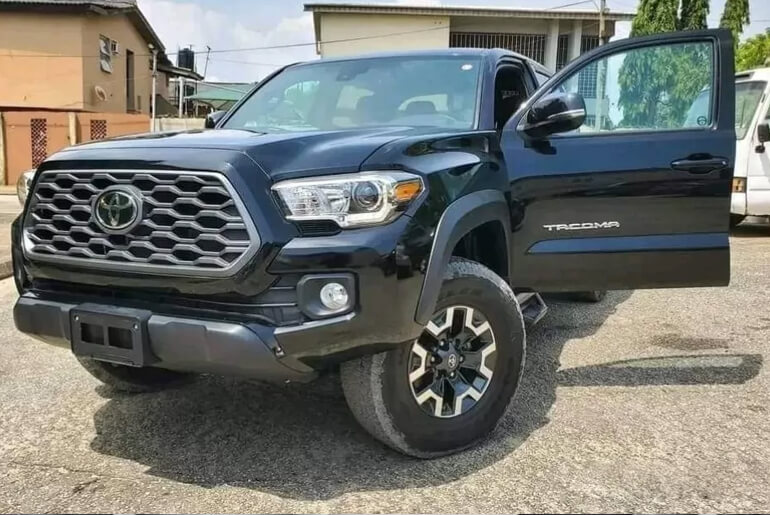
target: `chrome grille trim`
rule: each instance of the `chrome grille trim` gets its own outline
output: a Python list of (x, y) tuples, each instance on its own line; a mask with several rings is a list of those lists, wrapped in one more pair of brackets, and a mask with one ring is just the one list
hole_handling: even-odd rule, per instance
[[(259, 234), (240, 197), (228, 179), (222, 173), (167, 170), (51, 170), (42, 172), (35, 182), (24, 217), (23, 230), (23, 253), (29, 260), (72, 265), (93, 269), (179, 276), (214, 277), (227, 277), (235, 274), (255, 255), (261, 244)], [(139, 188), (147, 208), (140, 223), (123, 236), (107, 234), (94, 223), (91, 202), (104, 188), (116, 185), (132, 185)]]

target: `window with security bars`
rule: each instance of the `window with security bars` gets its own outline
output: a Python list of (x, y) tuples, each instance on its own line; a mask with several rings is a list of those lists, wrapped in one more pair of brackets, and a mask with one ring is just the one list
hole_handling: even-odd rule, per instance
[[(597, 64), (593, 63), (586, 66), (581, 72), (579, 77), (578, 92), (585, 98), (592, 99), (596, 98), (597, 82)], [(583, 36), (581, 39), (581, 54), (589, 51), (599, 46), (599, 36)]]
[(557, 71), (564, 67), (569, 61), (569, 35), (560, 35), (558, 39), (557, 48), (557, 58), (556, 69)]
[(31, 151), (32, 165), (35, 169), (44, 161), (47, 156), (47, 119), (33, 118), (30, 122)]
[(485, 33), (458, 32), (450, 32), (450, 47), (455, 48), (504, 48), (526, 56), (540, 63), (544, 62), (545, 53), (546, 35), (542, 34)]
[(90, 121), (90, 140), (96, 140), (105, 139), (107, 136), (107, 121), (102, 119), (102, 120), (95, 119)]

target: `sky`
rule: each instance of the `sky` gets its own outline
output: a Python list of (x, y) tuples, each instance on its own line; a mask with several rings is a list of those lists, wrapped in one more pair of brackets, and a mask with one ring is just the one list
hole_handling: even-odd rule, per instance
[[(198, 72), (202, 73), (206, 67), (206, 49), (208, 45), (215, 52), (210, 55), (206, 72), (206, 80), (219, 81), (252, 82), (259, 80), (278, 67), (289, 63), (319, 58), (315, 52), (312, 14), (303, 12), (304, 0), (138, 0), (139, 6), (165, 45), (168, 52), (175, 52), (178, 48), (191, 46), (196, 51)], [(501, 7), (550, 8), (579, 0), (345, 0), (356, 3), (407, 4), (418, 5), (453, 5)], [(744, 38), (762, 32), (770, 26), (770, 0), (750, 0), (751, 24), (744, 29)], [(634, 12), (639, 0), (607, 0), (608, 9), (615, 11)], [(711, 11), (708, 18), (709, 26), (717, 26), (726, 0), (711, 0)], [(292, 44), (308, 43), (308, 45), (291, 48), (253, 51), (217, 52), (215, 51)], [(615, 39), (628, 36), (630, 22), (619, 22), (616, 27)], [(570, 9), (589, 9), (594, 5), (587, 2)]]

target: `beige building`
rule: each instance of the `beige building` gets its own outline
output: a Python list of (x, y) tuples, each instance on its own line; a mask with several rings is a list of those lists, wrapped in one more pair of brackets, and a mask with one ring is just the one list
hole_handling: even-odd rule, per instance
[(192, 71), (175, 68), (164, 53), (164, 46), (133, 0), (0, 0), (0, 110), (35, 109), (121, 113), (150, 113), (152, 78), (152, 47), (159, 51), (157, 89), (160, 98), (168, 98), (168, 76), (181, 75), (198, 81), (203, 78)]
[[(553, 70), (559, 69), (570, 60), (599, 44), (599, 13), (595, 10), (489, 8), (469, 7), (328, 3), (305, 4), (305, 10), (313, 13), (317, 51), (323, 57), (343, 56), (368, 52), (458, 47), (506, 48), (534, 59)], [(614, 35), (616, 21), (630, 21), (635, 13), (605, 11), (605, 41)]]

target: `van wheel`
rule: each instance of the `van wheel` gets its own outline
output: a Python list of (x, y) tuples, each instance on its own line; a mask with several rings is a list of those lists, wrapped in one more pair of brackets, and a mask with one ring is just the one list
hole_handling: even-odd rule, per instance
[(149, 367), (139, 368), (105, 362), (80, 356), (75, 356), (80, 364), (93, 376), (106, 385), (118, 391), (129, 393), (148, 393), (178, 386), (191, 381), (195, 375), (158, 368)]
[(734, 228), (745, 220), (746, 216), (745, 215), (731, 214), (730, 215), (730, 229)]
[(344, 363), (341, 368), (341, 380), (346, 399), (356, 419), (373, 436), (395, 450), (411, 456), (429, 458), (453, 453), (472, 446), (493, 430), (505, 412), (519, 383), (525, 356), (525, 330), (520, 308), (511, 289), (501, 278), (479, 263), (452, 257), (441, 288), (435, 313), (418, 339), (393, 350)]

